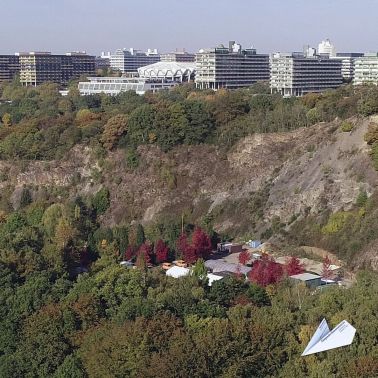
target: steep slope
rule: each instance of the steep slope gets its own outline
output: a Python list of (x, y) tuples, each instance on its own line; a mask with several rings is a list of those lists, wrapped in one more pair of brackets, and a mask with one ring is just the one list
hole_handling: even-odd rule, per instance
[(101, 221), (107, 226), (123, 222), (127, 223), (135, 220), (148, 223), (158, 220), (184, 216), (189, 221), (198, 221), (207, 214), (211, 214), (216, 230), (234, 235), (254, 235), (266, 229), (274, 219), (288, 223), (307, 214), (316, 214), (326, 209), (332, 212), (351, 209), (360, 190), (365, 190), (369, 195), (378, 185), (378, 175), (372, 166), (369, 155), (369, 149), (363, 139), (369, 119), (352, 119), (355, 128), (350, 132), (340, 132), (340, 122), (324, 123), (290, 132), (269, 134), (254, 134), (239, 141), (228, 153), (212, 145), (180, 146), (165, 154), (155, 146), (148, 145), (139, 147), (139, 166), (134, 169), (129, 168), (123, 149), (112, 152), (105, 158), (97, 158), (89, 148), (74, 148), (64, 160), (48, 162), (0, 162), (0, 188), (11, 193), (11, 200), (15, 208), (23, 186), (31, 187), (35, 198), (52, 186), (61, 188), (60, 192), (53, 191), (58, 197), (92, 194), (104, 186), (110, 190), (111, 206)]

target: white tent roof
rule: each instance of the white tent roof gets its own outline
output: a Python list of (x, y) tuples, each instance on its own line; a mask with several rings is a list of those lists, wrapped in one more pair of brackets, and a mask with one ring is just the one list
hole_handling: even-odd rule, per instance
[(208, 273), (207, 275), (208, 281), (208, 286), (212, 286), (212, 283), (219, 280), (223, 279), (223, 277), (212, 273)]
[(196, 67), (195, 63), (191, 62), (158, 62), (153, 64), (138, 68), (138, 73), (140, 77), (145, 78), (164, 78), (168, 77), (170, 78), (174, 77), (189, 76), (195, 71)]
[(180, 277), (187, 276), (189, 273), (191, 271), (187, 268), (175, 266), (172, 267), (166, 271), (166, 275), (174, 278), (178, 278)]

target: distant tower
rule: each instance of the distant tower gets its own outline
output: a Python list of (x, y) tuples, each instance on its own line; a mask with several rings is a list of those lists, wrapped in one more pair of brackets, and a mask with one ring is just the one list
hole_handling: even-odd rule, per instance
[(329, 39), (327, 39), (318, 44), (318, 53), (320, 54), (324, 54), (328, 55), (332, 57), (336, 56), (336, 52), (335, 47), (333, 44), (332, 45)]

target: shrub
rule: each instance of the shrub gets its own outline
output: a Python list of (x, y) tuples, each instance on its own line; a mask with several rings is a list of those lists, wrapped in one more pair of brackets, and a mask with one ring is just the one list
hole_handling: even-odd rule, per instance
[(344, 121), (341, 126), (340, 129), (343, 132), (350, 132), (353, 128), (353, 124), (350, 122)]
[(132, 169), (136, 169), (139, 165), (139, 155), (136, 149), (135, 148), (131, 148), (126, 150), (126, 163), (128, 167)]
[(109, 190), (106, 188), (101, 188), (94, 196), (92, 202), (92, 204), (94, 208), (98, 214), (103, 214), (107, 210), (110, 205), (110, 197)]

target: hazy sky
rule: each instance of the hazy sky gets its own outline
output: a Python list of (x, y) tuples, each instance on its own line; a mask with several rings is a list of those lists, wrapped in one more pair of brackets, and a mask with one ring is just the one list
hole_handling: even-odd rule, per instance
[(286, 51), (298, 51), (306, 44), (314, 45), (328, 37), (336, 46), (337, 51), (378, 51), (378, 0), (0, 0), (1, 21), (0, 26), (0, 53), (13, 53), (17, 51), (47, 50), (57, 53), (76, 50), (85, 50), (90, 53), (97, 54), (102, 51), (111, 51), (120, 47), (133, 47), (142, 49), (157, 48), (162, 52), (172, 51), (177, 48), (185, 48), (189, 51), (195, 51), (203, 47), (213, 47), (221, 43), (225, 44), (230, 40), (236, 40), (246, 47), (255, 46), (259, 52)]

